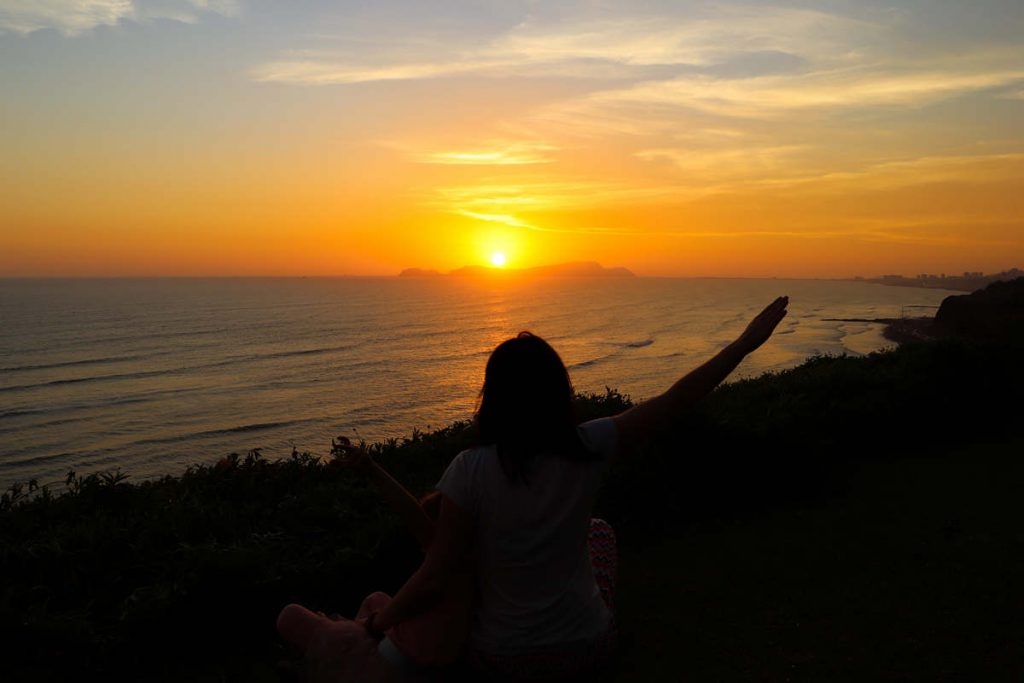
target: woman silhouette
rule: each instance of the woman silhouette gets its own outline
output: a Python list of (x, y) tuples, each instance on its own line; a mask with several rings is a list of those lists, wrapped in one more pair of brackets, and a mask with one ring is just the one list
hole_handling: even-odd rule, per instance
[(670, 427), (676, 418), (725, 379), (747, 355), (762, 345), (787, 313), (788, 297), (779, 297), (752, 320), (741, 336), (706, 363), (684, 376), (663, 393), (613, 417), (590, 421), (577, 427), (573, 413), (573, 391), (567, 371), (557, 353), (540, 338), (525, 332), (498, 345), (489, 359), (476, 420), (480, 446), (459, 453), (436, 486), (443, 498), (433, 542), (421, 566), (387, 605), (359, 620), (376, 636), (432, 606), (455, 579), (471, 546), (476, 563), (478, 601), (470, 631), (470, 661), (481, 678), (492, 680), (563, 680), (592, 674), (612, 650), (614, 621), (596, 583), (587, 544), (592, 510), (601, 478), (610, 459), (627, 453), (653, 433)]

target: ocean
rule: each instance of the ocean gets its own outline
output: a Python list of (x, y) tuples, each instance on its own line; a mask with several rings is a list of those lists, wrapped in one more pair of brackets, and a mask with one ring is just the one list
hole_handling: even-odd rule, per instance
[(790, 313), (770, 342), (740, 366), (733, 378), (793, 367), (812, 354), (866, 354), (887, 346), (879, 324), (827, 321), (831, 318), (871, 318), (930, 314), (949, 292), (844, 281), (643, 278), (627, 279), (554, 278), (526, 281), (391, 277), (383, 278), (0, 280), (0, 486), (35, 478), (42, 484), (60, 481), (70, 468), (82, 474), (119, 468), (135, 480), (182, 472), (189, 464), (210, 463), (227, 454), (261, 447), (264, 457), (286, 457), (293, 447), (326, 456), (332, 436), (345, 435), (373, 441), (442, 426), (472, 416), (488, 354), (499, 341), (527, 329), (550, 341), (566, 362), (577, 390), (601, 392), (609, 386), (638, 399), (654, 396), (738, 335), (751, 317), (779, 294), (791, 296)]

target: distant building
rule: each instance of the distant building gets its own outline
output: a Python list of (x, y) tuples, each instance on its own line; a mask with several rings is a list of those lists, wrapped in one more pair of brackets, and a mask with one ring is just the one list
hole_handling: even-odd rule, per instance
[(950, 289), (965, 291), (974, 291), (985, 287), (993, 282), (1014, 279), (1024, 276), (1024, 272), (1016, 267), (1006, 271), (987, 275), (980, 271), (965, 271), (959, 275), (921, 273), (909, 278), (896, 274), (889, 274), (874, 278), (865, 278), (868, 281), (887, 285)]

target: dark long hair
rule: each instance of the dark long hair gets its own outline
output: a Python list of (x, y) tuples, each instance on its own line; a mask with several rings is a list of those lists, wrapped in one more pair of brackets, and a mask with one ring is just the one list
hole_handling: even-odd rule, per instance
[(495, 445), (505, 474), (511, 478), (527, 481), (529, 463), (535, 457), (553, 456), (574, 460), (588, 460), (596, 457), (586, 449), (579, 437), (574, 406), (574, 391), (566, 368), (555, 350), (543, 339), (525, 331), (495, 347), (488, 361), (475, 420), (481, 445)]

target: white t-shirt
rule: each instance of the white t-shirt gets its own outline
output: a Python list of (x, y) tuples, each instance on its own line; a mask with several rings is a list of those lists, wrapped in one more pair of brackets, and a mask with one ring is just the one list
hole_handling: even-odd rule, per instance
[(593, 577), (587, 542), (591, 514), (602, 475), (617, 445), (617, 428), (610, 417), (581, 424), (579, 432), (585, 446), (599, 457), (583, 463), (554, 456), (536, 457), (531, 464), (528, 484), (510, 481), (501, 467), (494, 445), (464, 450), (453, 460), (436, 487), (472, 517), (476, 531), (478, 562), (479, 602), (471, 632), (471, 643), (478, 652), (499, 655), (523, 654), (598, 639), (609, 628), (610, 616)]

